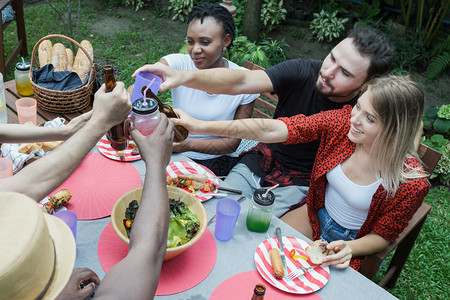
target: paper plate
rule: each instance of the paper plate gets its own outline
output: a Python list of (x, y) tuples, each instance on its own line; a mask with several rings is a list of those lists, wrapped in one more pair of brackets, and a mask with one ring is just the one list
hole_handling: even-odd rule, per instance
[[(204, 174), (211, 178), (207, 181), (210, 183), (214, 183), (219, 188), (219, 181), (215, 174), (211, 170), (204, 166), (194, 162), (184, 161), (177, 161), (169, 164), (166, 168), (166, 172), (168, 176), (175, 177), (178, 175), (185, 174)], [(218, 191), (217, 188), (214, 192), (206, 193), (202, 193), (198, 191), (194, 194), (199, 200), (204, 201), (211, 199)], [(184, 189), (189, 192), (191, 190)]]
[[(116, 150), (112, 148), (110, 143), (104, 135), (97, 143), (97, 149), (105, 156), (111, 159), (119, 161), (133, 161), (141, 159), (141, 155), (135, 155), (131, 154), (133, 148), (129, 146), (124, 150), (120, 151), (116, 151)], [(117, 155), (117, 152), (123, 152), (123, 159), (121, 159), (121, 157)]]
[[(290, 293), (301, 294), (306, 294), (314, 292), (325, 286), (329, 279), (330, 274), (329, 267), (318, 266), (307, 273), (299, 276), (291, 281), (287, 281), (283, 278), (278, 280), (274, 275), (272, 269), (269, 253), (270, 249), (272, 249), (271, 243), (269, 239), (262, 242), (257, 248), (254, 257), (257, 270), (264, 279), (273, 286), (279, 289)], [(306, 261), (302, 259), (295, 260), (290, 256), (289, 252), (294, 248), (299, 255), (308, 256), (304, 249), (311, 244), (301, 239), (293, 237), (282, 237), (288, 272), (288, 273), (295, 269), (301, 265), (307, 268), (313, 265), (310, 260)], [(273, 244), (278, 245), (278, 238), (271, 238)]]

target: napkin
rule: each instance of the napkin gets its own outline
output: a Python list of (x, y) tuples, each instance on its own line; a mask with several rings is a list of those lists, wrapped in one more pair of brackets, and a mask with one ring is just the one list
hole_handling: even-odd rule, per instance
[[(3, 157), (8, 158), (12, 161), (13, 165), (13, 174), (14, 174), (22, 169), (26, 161), (27, 161), (33, 158), (42, 157), (51, 152), (52, 151), (45, 152), (44, 150), (40, 149), (32, 151), (30, 154), (24, 153), (19, 153), (20, 145), (21, 144), (5, 143), (1, 145), (1, 152)], [(58, 127), (65, 126), (64, 122), (66, 122), (64, 118), (58, 117), (50, 121), (47, 121), (44, 125), (44, 127), (53, 127), (57, 128)]]

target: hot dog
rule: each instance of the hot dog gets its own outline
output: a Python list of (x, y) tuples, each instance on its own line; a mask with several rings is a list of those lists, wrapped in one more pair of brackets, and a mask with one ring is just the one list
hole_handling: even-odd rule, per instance
[(192, 180), (203, 183), (207, 181), (208, 180), (208, 176), (204, 174), (181, 174), (177, 176), (180, 178)]
[(284, 275), (284, 271), (283, 267), (279, 250), (275, 248), (272, 248), (269, 252), (271, 263), (275, 277), (280, 278), (282, 278)]

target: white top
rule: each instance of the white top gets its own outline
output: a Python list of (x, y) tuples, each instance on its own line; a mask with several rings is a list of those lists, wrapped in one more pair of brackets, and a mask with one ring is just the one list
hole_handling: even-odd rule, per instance
[[(233, 120), (237, 107), (253, 102), (260, 94), (243, 94), (237, 95), (209, 94), (203, 91), (182, 86), (179, 87), (172, 89), (172, 93), (173, 107), (181, 109), (197, 119), (209, 121), (228, 120)], [(163, 57), (170, 67), (180, 70), (198, 70), (189, 55), (183, 54), (171, 54)], [(214, 155), (190, 151), (182, 153), (192, 159), (206, 160), (218, 157), (223, 155)], [(214, 139), (219, 137), (208, 135), (189, 135), (189, 138), (196, 139)], [(239, 69), (248, 70), (230, 61), (227, 62), (230, 69)], [(232, 156), (239, 156), (234, 152), (225, 155)]]
[(354, 183), (343, 172), (340, 164), (326, 174), (327, 182), (325, 197), (325, 207), (328, 213), (337, 223), (345, 228), (353, 230), (359, 230), (365, 221), (368, 213), (373, 196), (381, 183), (381, 179), (369, 185), (362, 186)]

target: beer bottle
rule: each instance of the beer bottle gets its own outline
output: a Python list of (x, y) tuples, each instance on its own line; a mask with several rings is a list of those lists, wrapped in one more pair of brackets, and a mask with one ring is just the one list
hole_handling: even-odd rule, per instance
[[(110, 129), (106, 134), (107, 138), (111, 144), (111, 147), (116, 150), (125, 150), (128, 146), (128, 141), (125, 134), (124, 129), (124, 122), (121, 122)], [(116, 85), (116, 82), (112, 66), (110, 65), (105, 65), (104, 70), (106, 90), (107, 93), (112, 91)]]
[[(165, 104), (152, 92), (150, 88), (148, 88), (145, 97), (147, 98), (151, 98), (155, 99), (158, 103), (159, 111), (163, 113), (169, 118), (178, 118), (178, 115), (173, 111), (172, 107), (167, 104)], [(177, 142), (181, 142), (186, 139), (189, 133), (187, 129), (180, 125), (176, 125), (174, 129), (174, 141)], [(144, 86), (141, 91), (143, 94), (146, 88), (146, 87)]]
[(253, 297), (252, 296), (251, 300), (263, 300), (264, 298), (265, 293), (266, 289), (264, 285), (261, 284), (257, 284), (255, 287)]

